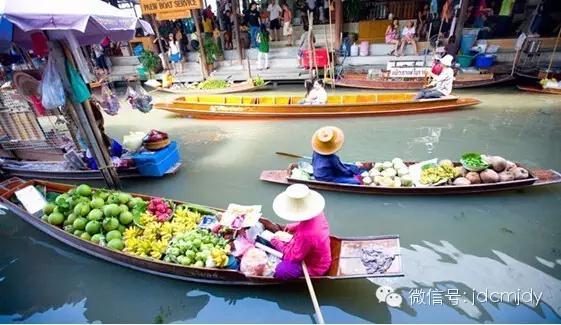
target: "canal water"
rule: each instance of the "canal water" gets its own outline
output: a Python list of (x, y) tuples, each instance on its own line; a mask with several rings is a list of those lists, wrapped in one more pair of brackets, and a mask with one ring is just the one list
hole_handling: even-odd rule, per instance
[[(326, 323), (393, 323), (413, 322), (447, 323), (512, 322), (561, 323), (561, 185), (526, 190), (482, 195), (447, 196), (370, 196), (325, 192), (327, 214), (333, 234), (344, 236), (400, 234), (405, 277), (379, 279), (317, 282), (315, 289)], [(125, 108), (115, 117), (106, 117), (106, 129), (111, 136), (119, 138), (130, 131), (143, 131), (153, 128), (165, 131), (179, 143), (183, 165), (176, 175), (157, 180), (124, 181), (125, 190), (162, 196), (224, 208), (229, 203), (262, 204), (265, 215), (277, 221), (270, 204), (283, 187), (259, 181), (260, 170), (285, 168), (291, 159), (274, 154), (279, 151), (311, 155), (310, 138), (317, 127), (335, 125), (345, 130), (346, 142), (340, 154), (344, 160), (388, 160), (398, 156), (412, 161), (436, 157), (457, 160), (463, 152), (476, 151), (502, 156), (531, 166), (561, 170), (561, 102), (559, 97), (518, 92), (513, 87), (457, 91), (458, 95), (476, 97), (483, 102), (476, 107), (459, 111), (436, 114), (340, 119), (269, 121), (209, 121), (184, 119), (158, 110), (145, 114)], [(83, 254), (54, 240), (8, 213), (0, 218), (0, 322), (64, 322), (143, 323), (147, 322), (314, 323), (313, 308), (305, 285), (297, 284), (268, 287), (234, 287), (191, 283), (162, 278), (123, 268)], [(381, 286), (389, 286), (402, 297), (401, 307), (391, 307), (377, 299), (376, 290)], [(300, 87), (284, 86), (281, 90), (300, 91)]]

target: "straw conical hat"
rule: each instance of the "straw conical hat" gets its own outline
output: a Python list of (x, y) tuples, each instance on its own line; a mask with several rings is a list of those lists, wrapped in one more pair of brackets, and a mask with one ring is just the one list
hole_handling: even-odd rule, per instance
[(312, 146), (315, 151), (320, 154), (325, 155), (329, 155), (334, 153), (340, 150), (344, 142), (344, 135), (343, 131), (339, 128), (334, 126), (326, 126), (317, 130), (314, 134), (312, 138)]
[(325, 206), (325, 200), (318, 192), (311, 190), (304, 184), (295, 184), (288, 187), (285, 191), (281, 193), (274, 199), (273, 206), (273, 210), (279, 217), (288, 221), (303, 221), (311, 219), (320, 214), (323, 210)]

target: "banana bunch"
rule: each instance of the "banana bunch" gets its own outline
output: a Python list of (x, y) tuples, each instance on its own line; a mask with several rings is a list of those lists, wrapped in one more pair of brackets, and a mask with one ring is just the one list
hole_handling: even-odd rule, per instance
[(215, 267), (222, 268), (226, 266), (228, 262), (228, 257), (225, 251), (220, 249), (213, 249), (211, 252), (209, 257), (211, 258), (214, 263)]
[(439, 165), (431, 166), (422, 170), (420, 180), (422, 184), (435, 184), (440, 182), (446, 180), (452, 179), (458, 176), (458, 172), (452, 165), (445, 164)]
[(206, 80), (198, 84), (197, 88), (200, 89), (206, 90), (211, 89), (220, 89), (229, 87), (229, 83), (227, 81), (223, 80), (209, 78), (209, 79)]

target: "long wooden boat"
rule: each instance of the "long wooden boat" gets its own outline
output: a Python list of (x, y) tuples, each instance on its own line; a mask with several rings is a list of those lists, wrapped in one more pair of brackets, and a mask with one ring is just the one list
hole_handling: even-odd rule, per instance
[[(0, 170), (2, 174), (8, 177), (20, 177), (28, 179), (59, 180), (79, 180), (83, 181), (94, 180), (103, 180), (103, 176), (99, 170), (57, 170), (48, 168), (49, 165), (61, 163), (59, 162), (42, 162), (45, 166), (39, 169), (31, 169), (23, 165), (19, 166), (15, 163), (6, 164), (0, 165)], [(147, 177), (140, 174), (136, 167), (132, 167), (128, 168), (120, 168), (116, 170), (120, 178), (132, 178)], [(177, 163), (165, 172), (165, 175), (175, 174), (182, 164), (181, 163)], [(39, 162), (34, 162), (32, 163), (36, 164)]]
[[(30, 214), (20, 206), (15, 204), (10, 200), (16, 191), (29, 186), (38, 185), (45, 186), (48, 191), (61, 193), (70, 190), (73, 186), (64, 184), (35, 180), (24, 181), (17, 178), (12, 178), (0, 184), (0, 202), (11, 210), (22, 219), (48, 235), (72, 247), (95, 257), (133, 269), (156, 275), (188, 281), (233, 285), (265, 285), (282, 283), (281, 280), (270, 277), (263, 277), (247, 276), (238, 271), (234, 270), (211, 268), (201, 268), (174, 264), (148, 258), (142, 258), (120, 251), (112, 250), (70, 234), (59, 228), (41, 220), (41, 218)], [(403, 276), (400, 249), (399, 236), (390, 236), (346, 238), (331, 236), (332, 266), (325, 276), (311, 277), (316, 280), (322, 279), (327, 280), (352, 279), (372, 277)], [(395, 256), (391, 265), (384, 273), (369, 273), (361, 260), (362, 249), (381, 248), (390, 255)], [(263, 217), (260, 221), (267, 227), (274, 224)], [(146, 200), (152, 198), (145, 195), (133, 194)], [(217, 211), (224, 211), (216, 208), (205, 207)], [(178, 205), (186, 202), (173, 201)], [(295, 280), (303, 282), (303, 278)]]
[[(286, 185), (297, 183), (302, 183), (311, 188), (322, 190), (341, 192), (347, 192), (365, 194), (402, 195), (441, 195), (464, 194), (472, 194), (492, 192), (511, 190), (515, 190), (527, 187), (534, 187), (561, 183), (561, 174), (555, 170), (537, 169), (528, 169), (530, 177), (526, 179), (495, 183), (475, 184), (461, 186), (457, 185), (445, 185), (421, 187), (388, 187), (359, 185), (336, 183), (313, 180), (302, 180), (291, 178), (290, 173), (291, 169), (295, 167), (295, 164), (291, 164), (288, 169), (280, 170), (263, 170), (259, 178), (263, 181)], [(412, 162), (408, 162), (407, 165), (415, 164)], [(460, 165), (458, 162), (454, 165)]]
[(526, 86), (518, 85), (517, 87), (519, 90), (536, 93), (549, 94), (561, 95), (561, 89), (544, 88), (538, 85)]
[(157, 88), (157, 90), (162, 92), (183, 95), (192, 95), (199, 94), (197, 95), (214, 94), (226, 94), (244, 92), (252, 92), (256, 91), (269, 90), (274, 86), (268, 81), (263, 84), (264, 85), (256, 86), (250, 83), (245, 82), (234, 84), (227, 88), (211, 89), (206, 90), (202, 89), (180, 89), (178, 90), (160, 87)]
[[(335, 82), (336, 86), (352, 88), (379, 90), (417, 90), (422, 88), (425, 82), (421, 80), (396, 80), (374, 79), (368, 79), (366, 75), (362, 74), (360, 75), (353, 75), (345, 76)], [(501, 75), (485, 74), (473, 75), (465, 74), (457, 77), (453, 85), (454, 89), (479, 87), (496, 85), (506, 83), (515, 79), (510, 75)]]
[(461, 98), (453, 96), (449, 96), (436, 99), (425, 99), (414, 101), (414, 93), (382, 93), (378, 94), (338, 95), (328, 96), (327, 104), (317, 105), (300, 104), (303, 96), (265, 96), (261, 97), (249, 96), (186, 96), (177, 98), (171, 103), (158, 103), (153, 106), (156, 108), (193, 118), (208, 119), (259, 119), (282, 118), (352, 117), (374, 115), (393, 115), (440, 112), (458, 109), (479, 104), (479, 100), (471, 98)]

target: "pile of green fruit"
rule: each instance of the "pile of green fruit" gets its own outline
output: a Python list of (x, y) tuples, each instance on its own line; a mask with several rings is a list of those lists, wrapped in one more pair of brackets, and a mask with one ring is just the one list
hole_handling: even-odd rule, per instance
[(261, 76), (256, 76), (253, 80), (253, 85), (257, 87), (261, 86), (265, 84), (265, 82)]
[(229, 87), (229, 83), (227, 81), (218, 79), (210, 78), (206, 80), (200, 83), (199, 83), (197, 88), (203, 90), (217, 89), (221, 89)]
[(133, 212), (146, 210), (146, 202), (140, 198), (133, 198), (130, 194), (121, 192), (112, 192), (104, 190), (93, 191), (90, 186), (83, 184), (77, 187), (57, 196), (53, 202), (47, 203), (43, 210), (44, 214), (42, 220), (59, 227), (72, 234), (86, 240), (117, 250), (123, 250), (124, 246), (122, 235), (126, 228), (133, 223)]
[(461, 175), (460, 169), (454, 167), (453, 163), (449, 160), (442, 160), (437, 164), (431, 164), (423, 166), (422, 169), (420, 179), (421, 183), (426, 185), (435, 184), (451, 180)]
[(230, 247), (225, 239), (214, 234), (207, 230), (199, 229), (195, 229), (175, 236), (171, 241), (166, 251), (164, 261), (185, 265), (200, 267), (225, 267), (228, 259), (227, 254), (229, 253)]

